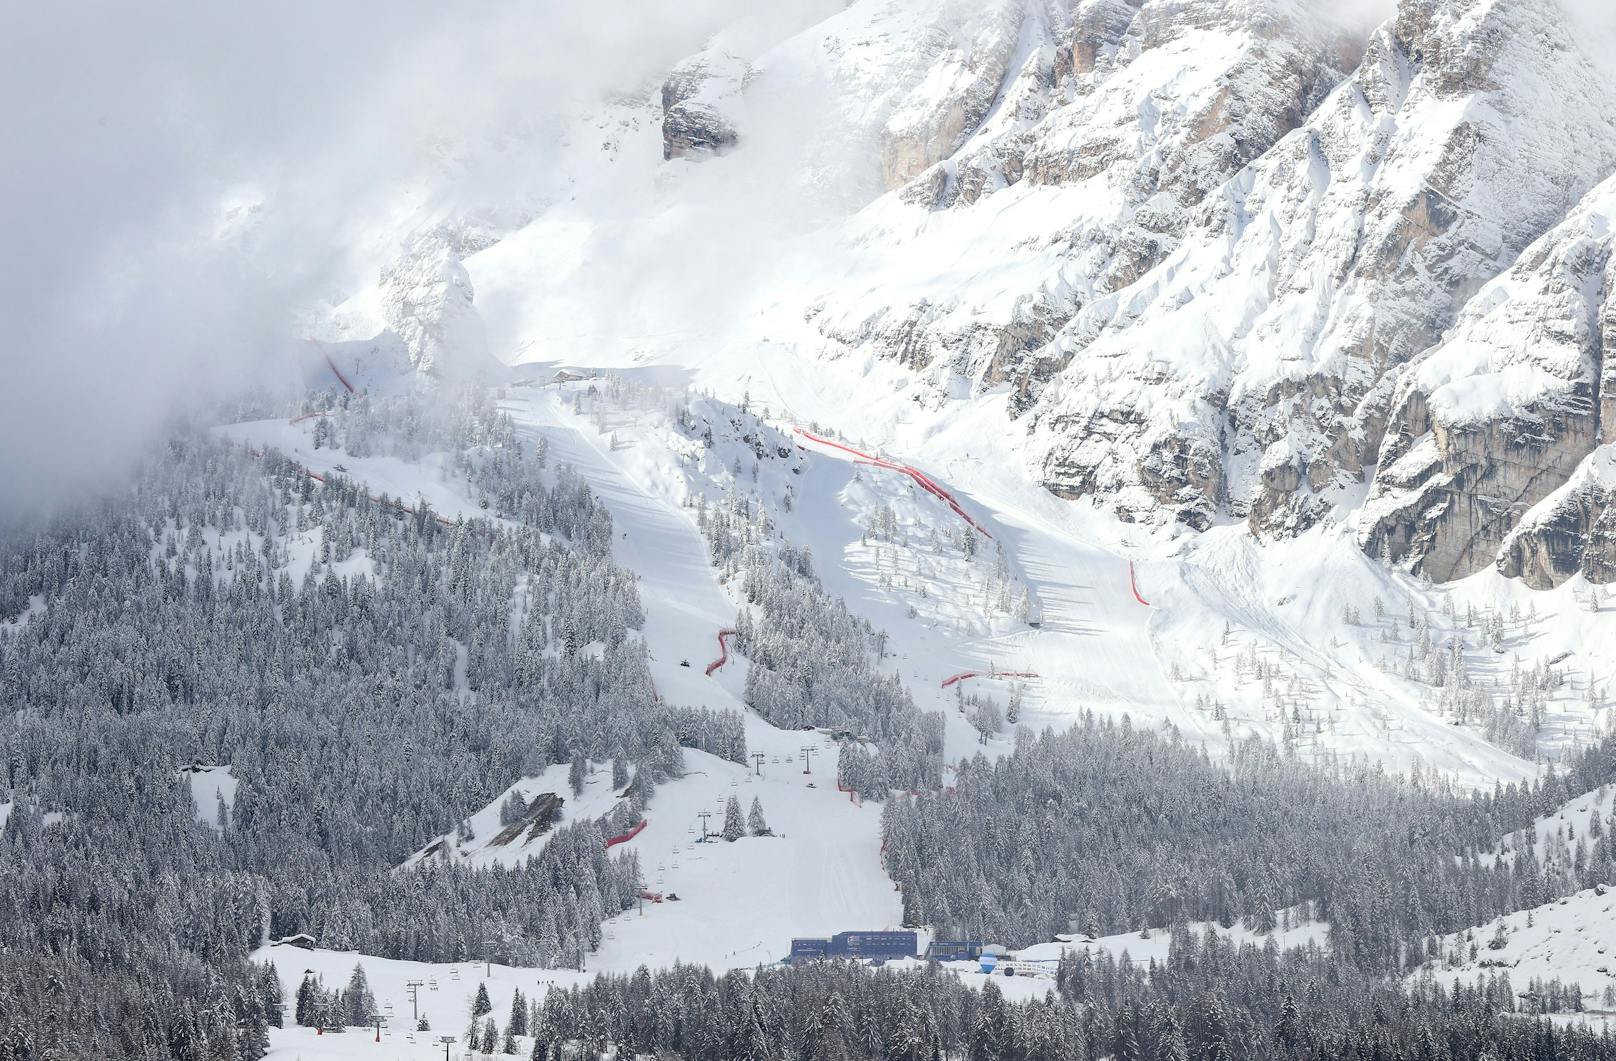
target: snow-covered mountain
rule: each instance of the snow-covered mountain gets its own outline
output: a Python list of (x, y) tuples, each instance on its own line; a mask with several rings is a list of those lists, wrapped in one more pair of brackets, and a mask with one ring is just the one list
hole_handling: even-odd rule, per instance
[(986, 4), (867, 0), (842, 9), (796, 4), (763, 26), (716, 26), (705, 49), (609, 100), (568, 100), (561, 135), (511, 157), (546, 160), (545, 192), (502, 214), (438, 195), (426, 213), (396, 221), (401, 252), (378, 264), (383, 281), (333, 316), (341, 338), (398, 332), (417, 366), (440, 371), (444, 356), (531, 360), (676, 362), (713, 387), (742, 386), (775, 365), (817, 365), (847, 396), (873, 374), (904, 388), (908, 412), (939, 423), (993, 404), (1023, 470), (1051, 492), (1169, 532), (1243, 521), (1260, 538), (1288, 537), (1320, 523), (1351, 528), (1366, 552), (1443, 582), (1492, 566), (1537, 588), (1613, 576), (1608, 490), (1597, 470), (1610, 434), (1603, 351), (1609, 185), (1616, 162), (1616, 26), (1607, 10), (1575, 0), (1405, 0), (1377, 26), (1322, 0), (999, 0)]
[[(1616, 17), (1578, 0), (1406, 0), (1377, 14), (1318, 0), (998, 0), (985, 4), (868, 0), (845, 6), (805, 2), (709, 27), (703, 48), (634, 83), (547, 101), (544, 120), (499, 143), (496, 156), (535, 172), (524, 195), (498, 203), (453, 170), (373, 233), (379, 281), (311, 318), (311, 332), (370, 377), (381, 359), (432, 375), (549, 377), (557, 363), (658, 381), (671, 402), (692, 385), (784, 432), (811, 424), (947, 482), (999, 537), (1008, 581), (1056, 618), (1040, 630), (968, 629), (982, 618), (930, 594), (903, 604), (957, 625), (943, 652), (950, 664), (1039, 670), (1034, 707), (1060, 717), (1090, 705), (1214, 733), (1233, 730), (1480, 779), (1517, 775), (1520, 753), (1558, 756), (1605, 727), (1599, 585), (1616, 577), (1616, 404), (1605, 359), (1616, 165)], [(884, 627), (895, 621), (867, 597), (883, 543), (849, 543), (774, 509), (802, 545), (844, 551), (831, 571), (839, 592)], [(1127, 573), (1129, 560), (1162, 611), (1147, 620), (1082, 587)], [(492, 148), (470, 136), (439, 148), (447, 159), (483, 158)], [(964, 584), (956, 574), (915, 570), (913, 585)], [(683, 444), (656, 430), (639, 442), (651, 455)], [(1071, 629), (1107, 640), (1102, 662)], [(1494, 660), (1517, 656), (1507, 681)]]
[[(293, 379), (244, 384), (202, 424), (179, 418), (118, 492), (0, 530), (0, 1050), (118, 1056), (342, 1057), (365, 1022), (402, 1057), (469, 1056), (1221, 1057), (1237, 1039), (1261, 1056), (1410, 1056), (1439, 1039), (1458, 1057), (1604, 1056), (1572, 1011), (1610, 1006), (1616, 718), (1611, 697), (1616, 528), (1616, 15), (1590, 0), (794, 0), (755, 9), (725, 0), (555, 25), (565, 46), (430, 101), (376, 78), (411, 147), (380, 130), (351, 180), (309, 179), (343, 206), (316, 296), (299, 287)], [(317, 200), (270, 179), (234, 192), (208, 240), (274, 275), (285, 218)], [(806, 969), (783, 959), (874, 932), (896, 950)], [(933, 940), (956, 941), (942, 968), (916, 957)]]

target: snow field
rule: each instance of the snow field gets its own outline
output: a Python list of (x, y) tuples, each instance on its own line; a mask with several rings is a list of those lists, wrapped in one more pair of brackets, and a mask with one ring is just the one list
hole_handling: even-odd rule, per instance
[(1539, 864), (1546, 864), (1569, 858), (1579, 839), (1593, 840), (1589, 829), (1596, 815), (1604, 829), (1616, 814), (1616, 787), (1605, 786), (1570, 800), (1555, 812), (1537, 819), (1530, 834), (1524, 830), (1505, 837), (1498, 850), (1481, 855), (1481, 862), (1489, 865), (1499, 857), (1513, 862), (1524, 850), (1529, 837)]
[[(604, 404), (591, 431), (620, 441), (613, 457), (673, 500), (756, 489), (788, 539), (841, 562), (815, 565), (827, 588), (888, 634), (892, 661), (922, 708), (956, 706), (936, 690), (948, 675), (967, 669), (1029, 670), (1041, 676), (1023, 689), (1025, 723), (1061, 726), (1085, 708), (1174, 726), (1217, 751), (1255, 732), (1316, 761), (1345, 756), (1380, 761), (1399, 771), (1435, 770), (1468, 785), (1532, 777), (1537, 767), (1487, 740), (1475, 716), (1438, 709), (1443, 690), (1428, 668), (1411, 678), (1404, 660), (1415, 634), (1405, 621), (1411, 605), (1437, 647), (1457, 640), (1470, 680), (1503, 697), (1515, 658), (1528, 668), (1616, 627), (1611, 615), (1587, 611), (1585, 587), (1536, 595), (1489, 572), (1440, 589), (1388, 571), (1361, 555), (1347, 529), (1320, 529), (1292, 542), (1256, 543), (1238, 526), (1168, 542), (1145, 537), (1080, 503), (1063, 502), (1015, 474), (1014, 454), (990, 432), (992, 409), (921, 424), (883, 416), (881, 404), (860, 409), (860, 425), (884, 441), (851, 435), (850, 446), (914, 465), (952, 491), (995, 537), (979, 542), (977, 569), (929, 546), (962, 528), (956, 516), (899, 474), (858, 462), (853, 453), (801, 441), (795, 475), (763, 460), (755, 488), (746, 472), (754, 461), (742, 448), (739, 476), (720, 436), (712, 452), (695, 452), (651, 402), (643, 411)], [(1605, 732), (1613, 718), (1586, 693), (1604, 677), (1591, 658), (1560, 663), (1567, 680), (1547, 694), (1539, 752), (1550, 759)], [(824, 399), (813, 380), (798, 380), (786, 358), (771, 358), (764, 377), (746, 375), (729, 386), (750, 391), (750, 409), (784, 436)], [(1026, 589), (1044, 620), (1038, 629), (980, 606), (1001, 545), (1011, 593)], [(951, 710), (948, 757), (1007, 748), (1007, 739), (980, 744), (975, 730)], [(666, 369), (633, 369), (622, 376), (640, 386), (671, 376)], [(1494, 612), (1501, 618), (1503, 654), (1489, 644), (1484, 623)], [(1139, 592), (1154, 607), (1140, 608), (1128, 575), (1132, 561)], [(702, 398), (696, 404), (717, 418), (724, 405)], [(897, 525), (893, 543), (869, 531)]]
[(228, 813), (233, 811), (236, 791), (238, 783), (229, 766), (202, 766), (198, 765), (183, 771), (190, 785), (198, 821), (215, 828), (219, 828), (217, 808), (221, 799)]
[(1416, 975), (1432, 975), (1449, 986), (1461, 982), (1471, 984), (1483, 973), (1507, 973), (1516, 995), (1529, 991), (1530, 981), (1556, 979), (1581, 986), (1584, 1010), (1608, 1018), (1616, 1015), (1616, 938), (1616, 891), (1603, 886), (1562, 897), (1532, 910), (1513, 913), (1465, 931), (1440, 938), (1441, 957), (1428, 962)]
[[(271, 945), (254, 952), (252, 960), (272, 962), (278, 974), (287, 1011), (282, 1029), (271, 1028), (269, 1061), (350, 1061), (357, 1058), (375, 1058), (390, 1061), (441, 1061), (445, 1050), (438, 1037), (455, 1036), (457, 1041), (450, 1046), (450, 1058), (465, 1058), (464, 1037), (478, 984), (486, 983), (493, 1008), (491, 1014), (503, 1031), (509, 1017), (513, 992), (520, 989), (526, 997), (541, 998), (548, 986), (582, 984), (594, 973), (527, 969), (477, 962), (431, 964), (371, 957), (345, 951), (305, 950), (287, 945)], [(296, 993), (307, 972), (313, 972), (329, 988), (346, 986), (355, 964), (363, 966), (369, 986), (386, 1019), (378, 1044), (374, 1028), (325, 1034), (294, 1024)], [(430, 1031), (416, 1031), (408, 982), (421, 981), (416, 993), (418, 1012), (429, 1020)]]

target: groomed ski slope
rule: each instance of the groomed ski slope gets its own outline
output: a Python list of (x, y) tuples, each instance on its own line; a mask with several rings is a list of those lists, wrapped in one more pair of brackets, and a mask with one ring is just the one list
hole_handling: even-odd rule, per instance
[[(1228, 528), (1190, 544), (1164, 544), (1091, 525), (1082, 510), (993, 471), (998, 460), (977, 435), (951, 442), (946, 435), (902, 456), (951, 493), (1005, 548), (1016, 577), (1035, 589), (1044, 622), (974, 621), (945, 591), (967, 597), (973, 570), (933, 566), (924, 597), (882, 582), (863, 537), (875, 505), (890, 504), (919, 527), (948, 524), (956, 516), (929, 493), (831, 452), (803, 451), (801, 473), (790, 477), (795, 503), (771, 514), (791, 540), (811, 547), (826, 587), (892, 635), (888, 665), (904, 678), (920, 706), (949, 708), (948, 754), (953, 759), (982, 747), (940, 683), (963, 670), (1028, 670), (1026, 723), (1061, 725), (1086, 708), (1172, 722), (1217, 752), (1223, 727), (1188, 704), (1197, 680), (1228, 694), (1238, 686), (1228, 663), (1249, 637), (1298, 668), (1313, 666), (1320, 686), (1367, 684), (1379, 674), (1337, 674), (1345, 650), (1315, 630), (1339, 632), (1340, 593), (1394, 592), (1421, 592), (1333, 542), (1303, 542), (1290, 551), (1253, 545)], [(747, 713), (748, 746), (768, 757), (760, 779), (741, 766), (687, 750), (688, 776), (658, 788), (644, 831), (620, 848), (640, 857), (648, 890), (681, 896), (610, 921), (589, 970), (625, 971), (683, 960), (740, 969), (780, 957), (792, 936), (898, 925), (899, 897), (880, 867), (879, 808), (857, 806), (834, 790), (834, 748), (819, 734), (779, 731)], [(737, 603), (716, 579), (689, 503), (697, 491), (714, 499), (724, 486), (699, 474), (673, 451), (655, 418), (616, 417), (604, 433), (577, 412), (564, 388), (516, 390), (503, 406), (524, 435), (545, 437), (554, 462), (574, 465), (614, 516), (616, 559), (639, 575), (650, 664), (659, 694), (673, 702), (740, 709), (747, 662), (741, 656), (708, 676), (718, 631), (733, 625)], [(312, 449), (308, 426), (267, 421), (222, 429), (227, 436), (258, 446), (272, 444), (313, 470), (344, 469), (371, 492), (424, 500), (446, 517), (482, 514), (434, 458), (415, 463)], [(1331, 736), (1334, 750), (1441, 767), (1463, 778), (1524, 777), (1531, 767), (1410, 705), (1396, 723), (1408, 744), (1398, 746), (1368, 724), (1357, 737), (1344, 723)], [(715, 829), (732, 793), (746, 810), (756, 793), (777, 837), (694, 845), (701, 810)], [(278, 1057), (345, 1057), (362, 1038), (351, 1032), (338, 1048), (300, 1028), (275, 1033)], [(329, 965), (328, 983), (345, 978), (356, 956), (311, 954), (271, 948), (289, 980), (317, 962)], [(1545, 643), (1581, 637), (1606, 617), (1576, 613), (1542, 623)], [(602, 764), (571, 813), (606, 813), (613, 801)], [(579, 974), (495, 969), (514, 983), (574, 982)], [(394, 1035), (395, 1056), (441, 1057), (441, 1046)], [(517, 782), (529, 794), (551, 785), (565, 794), (563, 770)], [(818, 746), (812, 778), (800, 774), (799, 750)], [(364, 957), (367, 970), (397, 966), (400, 983), (411, 967)], [(448, 990), (446, 966), (416, 968)], [(984, 746), (992, 754), (1010, 747), (1007, 733)], [(1313, 601), (1300, 591), (1322, 570)], [(497, 801), (478, 817), (497, 822)], [(507, 1002), (495, 999), (502, 1024)]]
[[(1086, 708), (1172, 722), (1216, 752), (1224, 743), (1223, 724), (1194, 708), (1195, 689), (1215, 690), (1229, 701), (1231, 721), (1261, 729), (1261, 715), (1244, 716), (1232, 659), (1253, 645), (1336, 699), (1337, 725), (1320, 748), (1439, 768), (1476, 781), (1527, 776), (1531, 766), (1412, 705), (1395, 679), (1349, 661), (1372, 647), (1371, 633), (1343, 630), (1337, 613), (1347, 595), (1368, 615), (1373, 595), (1416, 594), (1434, 611), (1439, 592), (1385, 574), (1344, 541), (1310, 539), (1287, 547), (1257, 546), (1229, 527), (1190, 541), (1163, 543), (1110, 526), (1008, 474), (990, 440), (963, 424), (923, 438), (901, 457), (944, 488), (1003, 545), (1014, 576), (1036, 591), (1043, 625), (974, 618), (963, 604), (980, 569), (942, 559), (913, 571), (928, 581), (902, 587), (880, 577), (893, 561), (862, 540), (877, 506), (890, 505), (919, 534), (956, 524), (957, 516), (934, 495), (832, 447), (804, 448), (790, 483), (795, 503), (770, 513), (790, 540), (810, 547), (825, 587), (891, 635), (887, 665), (903, 677), (920, 706), (947, 709), (949, 757), (1008, 749), (1008, 733), (983, 745), (953, 706), (956, 693), (941, 682), (964, 670), (1030, 671), (1024, 722), (1061, 725)], [(590, 968), (622, 971), (681, 960), (739, 969), (778, 958), (791, 936), (897, 925), (900, 899), (879, 866), (879, 809), (855, 806), (833, 788), (834, 750), (821, 735), (780, 731), (747, 714), (748, 745), (767, 756), (763, 778), (748, 781), (746, 768), (689, 751), (690, 775), (658, 789), (643, 832), (623, 846), (641, 859), (648, 890), (682, 896), (614, 919)], [(546, 438), (554, 462), (573, 465), (614, 516), (616, 559), (639, 574), (652, 672), (659, 694), (673, 702), (740, 709), (747, 662), (741, 656), (707, 676), (719, 631), (734, 625), (737, 603), (716, 579), (691, 506), (695, 493), (714, 501), (728, 487), (677, 454), (659, 417), (609, 416), (605, 432), (574, 410), (568, 388), (515, 388), (503, 405), (523, 434)], [(226, 435), (257, 446), (273, 444), (312, 470), (343, 468), (372, 492), (425, 500), (447, 517), (482, 513), (432, 457), (416, 463), (311, 448), (309, 426), (281, 420), (231, 426)], [(731, 793), (746, 807), (759, 794), (776, 837), (693, 845), (702, 810), (718, 815)], [(1540, 595), (1545, 614), (1531, 634), (1546, 650), (1584, 638), (1608, 617), (1554, 606), (1553, 595)], [(612, 801), (599, 772), (575, 813), (606, 813)], [(797, 755), (805, 744), (820, 747), (809, 789)], [(806, 417), (775, 402), (772, 421), (783, 430)], [(1462, 586), (1448, 591), (1480, 601), (1497, 587)], [(968, 683), (985, 690), (1009, 685), (1001, 678)], [(898, 445), (859, 447), (886, 455)]]
[[(820, 734), (778, 730), (743, 707), (744, 666), (731, 665), (706, 675), (718, 631), (733, 626), (737, 604), (719, 587), (692, 511), (679, 504), (685, 493), (677, 476), (635, 466), (650, 455), (629, 446), (615, 451), (551, 389), (505, 403), (520, 431), (544, 435), (553, 460), (570, 464), (583, 475), (614, 517), (614, 559), (637, 573), (646, 619), (643, 628), (657, 690), (669, 702), (745, 711), (748, 749), (768, 756), (761, 773), (687, 748), (687, 777), (659, 787), (647, 812), (650, 826), (626, 847), (638, 853), (649, 890), (679, 893), (681, 900), (658, 905), (645, 916), (609, 926), (613, 935), (594, 958), (598, 967), (629, 969), (640, 963), (704, 962), (718, 968), (747, 967), (783, 956), (793, 935), (823, 934), (850, 928), (896, 927), (902, 915), (899, 898), (880, 866), (879, 807), (854, 805), (835, 789), (835, 745)], [(746, 812), (754, 795), (760, 798), (770, 827), (781, 836), (695, 845), (700, 811), (713, 811), (710, 829), (721, 828), (723, 804), (734, 794)], [(804, 746), (817, 749), (806, 776), (799, 757)]]
[[(980, 601), (979, 571), (959, 564), (909, 570), (907, 587), (894, 583), (894, 549), (872, 546), (865, 535), (881, 504), (931, 528), (963, 526), (937, 497), (851, 453), (803, 441), (800, 474), (789, 476), (794, 505), (773, 507), (773, 521), (797, 544), (813, 551), (816, 571), (829, 591), (890, 635), (888, 665), (901, 675), (920, 707), (949, 713), (947, 757), (1009, 748), (1008, 732), (983, 745), (941, 682), (963, 670), (1035, 672), (1024, 684), (1023, 722), (1036, 727), (1069, 725), (1083, 711), (1130, 716), (1136, 724), (1171, 723), (1216, 754), (1252, 732), (1280, 742), (1287, 733), (1302, 758), (1365, 757), (1396, 770), (1435, 769), (1467, 785), (1531, 777), (1535, 766), (1431, 709), (1438, 690), (1399, 673), (1410, 635), (1396, 620), (1409, 604), (1430, 615), (1437, 635), (1467, 636), (1467, 659), (1475, 674), (1502, 681), (1518, 657), (1524, 666), (1585, 644), (1597, 630), (1616, 638), (1616, 613), (1590, 613), (1578, 606), (1574, 584), (1552, 594), (1533, 594), (1487, 573), (1450, 588), (1426, 587), (1387, 571), (1357, 551), (1349, 530), (1315, 531), (1293, 542), (1255, 543), (1240, 526), (1164, 541), (1052, 496), (1021, 475), (985, 422), (939, 418), (926, 432), (918, 424), (888, 424), (894, 442), (880, 445), (849, 433), (845, 440), (860, 450), (920, 468), (993, 536), (982, 549), (1003, 549), (1011, 572), (1038, 600), (1042, 623), (1035, 629), (1022, 622), (984, 621), (969, 602)], [(729, 487), (755, 489), (744, 478), (729, 485), (693, 465), (661, 413), (606, 415), (605, 433), (572, 402), (589, 382), (513, 390), (503, 406), (523, 432), (546, 437), (557, 462), (574, 463), (619, 520), (618, 560), (641, 575), (647, 595), (664, 603), (649, 611), (647, 631), (659, 690), (673, 701), (721, 706), (709, 698), (714, 683), (734, 696), (744, 683), (745, 666), (726, 666), (708, 678), (718, 630), (734, 625), (735, 602), (715, 583), (690, 505), (696, 493), (715, 503)], [(447, 516), (476, 511), (432, 458), (414, 465), (386, 457), (357, 460), (331, 450), (312, 450), (307, 427), (277, 420), (232, 426), (230, 436), (276, 446), (317, 472), (341, 463), (373, 491), (424, 500)], [(1546, 747), (1566, 749), (1610, 725), (1611, 710), (1587, 711), (1577, 689), (1609, 677), (1593, 658), (1572, 661), (1590, 669), (1575, 675), (1545, 718)], [(1488, 651), (1476, 631), (1438, 630), (1442, 605), (1543, 609), (1543, 615), (1512, 630), (1504, 656)], [(668, 382), (670, 404), (689, 375), (653, 367), (622, 374), (638, 382)], [(770, 403), (779, 430), (806, 422), (834, 431), (790, 403)], [(913, 565), (932, 561), (924, 549), (896, 559)], [(1342, 623), (1352, 605), (1365, 619), (1356, 627)], [(973, 685), (1009, 696), (1008, 682)], [(862, 427), (882, 428), (882, 417), (861, 419)], [(549, 375), (549, 366), (526, 366), (531, 375)], [(1387, 618), (1370, 621), (1380, 600)]]

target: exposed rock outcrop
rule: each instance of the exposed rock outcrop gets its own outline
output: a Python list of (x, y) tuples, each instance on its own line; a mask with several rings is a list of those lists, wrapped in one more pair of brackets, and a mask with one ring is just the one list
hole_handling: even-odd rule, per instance
[[(1126, 516), (1159, 522), (1165, 517), (1205, 526), (1219, 509), (1225, 477), (1220, 436), (1138, 441), (1161, 419), (1099, 380), (1081, 409), (1057, 408), (1044, 399), (1047, 389), (1103, 330), (1114, 298), (1168, 260), (1208, 197), (1302, 122), (1342, 77), (1359, 50), (1346, 32), (1290, 0), (1145, 0), (1087, 0), (1074, 6), (1066, 26), (1038, 20), (1023, 27), (1027, 59), (1005, 86), (990, 118), (959, 154), (918, 175), (899, 198), (932, 211), (912, 242), (939, 245), (939, 254), (909, 259), (937, 269), (937, 283), (905, 275), (900, 290), (923, 283), (927, 294), (894, 302), (889, 285), (832, 292), (814, 319), (823, 335), (852, 349), (881, 351), (936, 374), (964, 376), (979, 388), (1012, 387), (1011, 415), (1029, 414), (1044, 482), (1062, 496), (1104, 495)], [(915, 225), (874, 211), (866, 241), (876, 244)], [(993, 229), (980, 229), (977, 212), (993, 217)], [(967, 257), (949, 244), (972, 246)]]
[(1589, 455), (1568, 482), (1533, 509), (1506, 538), (1498, 558), (1498, 567), (1505, 576), (1520, 578), (1535, 590), (1553, 588), (1579, 572), (1595, 585), (1616, 582), (1616, 446), (1606, 445)]
[[(1616, 161), (1616, 135), (1605, 104), (1530, 116), (1545, 76), (1602, 100), (1612, 95), (1569, 23), (1539, 3), (1506, 2), (1406, 6), (1399, 21), (1377, 33), (1357, 71), (1306, 122), (1205, 203), (1180, 249), (1127, 290), (1080, 313), (1056, 342), (1072, 360), (1033, 415), (1049, 425), (1045, 476), (1058, 489), (1073, 467), (1087, 463), (1121, 471), (1103, 487), (1125, 507), (1199, 525), (1223, 511), (1268, 534), (1292, 533), (1341, 506), (1377, 461), (1403, 367), (1439, 338), (1466, 300), (1572, 206)], [(1138, 435), (1100, 446), (1079, 428), (1122, 402), (1154, 411)], [(1162, 452), (1220, 451), (1222, 480), (1198, 474), (1151, 486)], [(1505, 426), (1491, 439), (1467, 435), (1462, 444), (1484, 448), (1522, 434)], [(1541, 169), (1547, 157), (1558, 159), (1552, 176)], [(1509, 518), (1476, 514), (1479, 523)]]
[(750, 64), (744, 59), (722, 52), (704, 52), (681, 63), (666, 80), (661, 88), (663, 159), (697, 158), (721, 152), (735, 145), (739, 135), (731, 119), (725, 112), (743, 90), (751, 72)]
[[(1616, 180), (1597, 187), (1571, 215), (1526, 251), (1512, 268), (1471, 299), (1450, 335), (1417, 359), (1404, 376), (1380, 468), (1361, 523), (1361, 539), (1370, 553), (1410, 563), (1437, 581), (1462, 577), (1491, 563), (1504, 539), (1529, 509), (1562, 485), (1600, 441), (1606, 351), (1616, 344), (1616, 258), (1611, 226), (1616, 219)], [(1533, 581), (1547, 581), (1547, 566), (1521, 564), (1534, 570)]]
[(995, 16), (970, 23), (933, 47), (928, 80), (947, 86), (946, 92), (920, 91), (909, 94), (888, 120), (880, 138), (882, 171), (886, 188), (898, 188), (941, 160), (953, 155), (977, 129), (998, 99), (1015, 53), (1029, 8), (1022, 3), (992, 5)]

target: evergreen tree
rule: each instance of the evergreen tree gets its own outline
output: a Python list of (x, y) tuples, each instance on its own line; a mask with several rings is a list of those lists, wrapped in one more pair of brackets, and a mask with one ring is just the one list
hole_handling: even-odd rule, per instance
[(1009, 1040), (1009, 1016), (1003, 996), (996, 984), (989, 980), (983, 984), (977, 1018), (970, 1037), (968, 1061), (998, 1061), (1003, 1055)]
[(283, 997), (279, 976), (273, 964), (267, 962), (259, 968), (258, 980), (262, 1006), (268, 1026), (278, 1028), (283, 1026)]
[(725, 819), (721, 834), (724, 840), (732, 842), (746, 836), (746, 826), (738, 799), (732, 795), (726, 804)]
[(528, 1002), (519, 989), (514, 989), (510, 1014), (507, 1024), (508, 1033), (512, 1035), (524, 1036), (528, 1035)]
[(309, 1026), (314, 1025), (319, 991), (316, 977), (311, 973), (306, 973), (300, 985), (296, 996), (294, 1014), (295, 1023), (300, 1026)]
[(343, 1022), (350, 1026), (362, 1026), (370, 1023), (378, 1010), (362, 966), (356, 963), (342, 997)]

